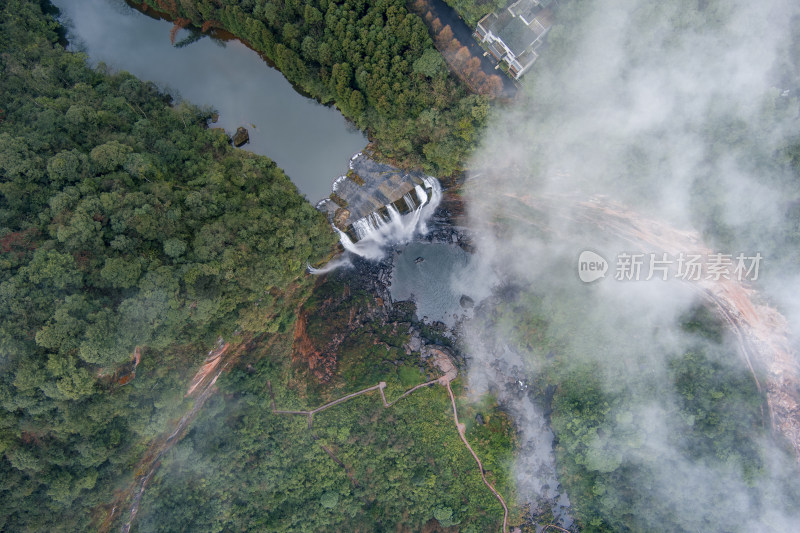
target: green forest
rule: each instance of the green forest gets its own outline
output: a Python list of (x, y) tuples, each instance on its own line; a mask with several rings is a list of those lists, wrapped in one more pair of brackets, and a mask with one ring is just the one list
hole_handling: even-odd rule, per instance
[[(211, 113), (185, 104), (175, 106), (153, 86), (124, 73), (110, 74), (89, 69), (82, 54), (65, 53), (54, 18), (43, 14), (38, 2), (13, 1), (4, 3), (0, 36), (0, 266), (0, 362), (2, 366), (0, 401), (3, 531), (84, 530), (92, 508), (133, 475), (132, 468), (149, 440), (166, 429), (166, 422), (186, 410), (188, 401), (181, 398), (189, 376), (218, 336), (233, 340), (256, 333), (287, 331), (293, 322), (297, 298), (309, 287), (304, 275), (306, 264), (330, 253), (335, 240), (324, 218), (300, 196), (290, 180), (268, 159), (232, 149), (226, 134), (205, 127)], [(127, 386), (119, 377), (130, 372), (135, 347), (144, 348), (141, 364)]]
[[(403, 351), (414, 308), (398, 308), (386, 315), (368, 294), (354, 283), (328, 278), (301, 307), (311, 343), (320, 350), (336, 331), (344, 336), (337, 350), (337, 371), (329, 382), (314, 379), (307, 360), (291, 365), (292, 335), (276, 334), (243, 357), (240, 363), (221, 380), (221, 393), (213, 397), (186, 437), (168, 453), (144, 497), (138, 522), (140, 531), (226, 531), (232, 529), (279, 531), (390, 531), (457, 526), (459, 531), (480, 532), (497, 530), (504, 514), (498, 502), (483, 484), (476, 465), (456, 433), (448, 393), (440, 386), (422, 388), (386, 409), (377, 393), (367, 394), (315, 415), (310, 429), (305, 416), (271, 414), (269, 384), (278, 409), (308, 409), (385, 380), (387, 400), (392, 401), (410, 387), (437, 377), (439, 371), (419, 364), (419, 353)], [(511, 502), (515, 491), (509, 476), (514, 433), (509, 420), (488, 397), (478, 405), (459, 400), (459, 415), (468, 422), (467, 436), (500, 490)], [(478, 411), (485, 417), (482, 426), (473, 421)]]
[[(472, 458), (459, 440), (446, 390), (428, 386), (386, 410), (377, 397), (367, 395), (319, 415), (310, 430), (303, 419), (272, 414), (267, 379), (280, 406), (308, 408), (381, 380), (390, 399), (438, 373), (402, 348), (414, 310), (404, 310), (345, 336), (333, 380), (319, 381), (292, 349), (298, 312), (307, 317), (311, 343), (320, 343), (355, 312), (368, 314), (375, 306), (369, 295), (338, 281), (318, 285), (305, 273), (306, 265), (331, 257), (336, 240), (324, 217), (299, 195), (294, 185), (269, 159), (232, 148), (226, 133), (208, 127), (213, 111), (175, 102), (152, 85), (126, 74), (88, 68), (85, 55), (67, 52), (54, 9), (36, 1), (12, 0), (3, 5), (0, 46), (0, 303), (6, 311), (0, 319), (0, 479), (0, 529), (7, 531), (106, 531), (123, 526), (131, 495), (153, 446), (200, 400), (184, 393), (210, 347), (221, 337), (245, 354), (218, 381), (219, 390), (204, 406), (186, 437), (166, 453), (144, 496), (134, 531), (383, 529), (454, 526), (474, 532), (496, 529), (504, 513), (484, 484)], [(514, 436), (508, 419), (489, 398), (477, 405), (458, 401), (469, 422), (467, 434), (499, 489), (511, 500), (514, 488), (509, 475)], [(426, 82), (448, 88), (428, 96), (454, 98), (460, 91), (445, 74)], [(479, 99), (465, 96), (457, 105), (484, 110)], [(481, 426), (471, 421), (479, 411), (486, 420)], [(407, 120), (376, 115), (364, 120)]]
[(169, 0), (143, 0), (147, 6), (172, 18), (178, 26), (191, 25), (200, 29), (221, 28), (240, 38), (273, 62), (292, 83), (323, 103), (332, 103), (361, 129), (367, 132), (377, 155), (403, 166), (421, 167), (432, 174), (444, 177), (459, 171), (475, 145), (488, 113), (488, 103), (485, 97), (469, 93), (444, 66), (422, 19), (407, 10), (404, 0), (346, 0), (339, 2), (324, 0), (195, 0), (188, 2)]
[[(234, 149), (225, 132), (209, 127), (215, 110), (175, 101), (153, 84), (123, 72), (89, 68), (84, 54), (68, 52), (56, 10), (44, 0), (5, 0), (0, 11), (0, 333), (0, 531), (111, 531), (125, 525), (134, 489), (164, 438), (201, 400), (186, 391), (211, 348), (221, 339), (234, 346), (214, 390), (175, 445), (161, 449), (131, 531), (497, 531), (504, 513), (459, 437), (446, 388), (426, 386), (386, 408), (374, 391), (308, 418), (275, 413), (273, 408), (307, 410), (384, 381), (389, 401), (440, 373), (407, 344), (415, 327), (429, 343), (456, 344), (439, 329), (416, 322), (412, 303), (388, 305), (366, 289), (360, 273), (347, 272), (316, 279), (306, 274), (306, 265), (323, 263), (337, 251), (337, 240), (328, 223), (269, 158)], [(789, 454), (766, 455), (765, 398), (741, 359), (733, 356), (721, 320), (700, 305), (681, 318), (682, 333), (693, 340), (690, 349), (668, 352), (662, 374), (650, 372), (651, 353), (599, 345), (602, 322), (569, 288), (509, 288), (511, 296), (482, 314), (510, 346), (526, 354), (532, 393), (552, 425), (559, 478), (570, 498), (577, 527), (587, 531), (736, 530), (750, 511), (790, 509), (800, 498), (800, 486)], [(470, 93), (446, 67), (423, 20), (399, 0), (145, 0), (136, 6), (203, 33), (216, 29), (232, 33), (274, 63), (294, 85), (322, 103), (332, 104), (369, 136), (376, 158), (444, 177), (463, 171), (492, 110), (486, 97)], [(487, 477), (511, 505), (510, 525), (535, 526), (518, 503), (512, 462), (518, 437), (509, 417), (491, 395), (469, 402), (462, 377), (452, 383), (465, 435), (485, 465)], [(735, 146), (743, 169), (785, 169), (786, 182), (769, 184), (795, 199), (800, 151), (796, 136), (765, 154), (749, 132), (769, 132), (777, 117), (797, 114), (797, 101), (772, 95), (763, 105), (763, 121), (743, 125), (721, 111), (709, 118), (707, 136), (715, 156)], [(659, 470), (690, 462), (714, 473), (719, 485), (745, 481), (748, 506), (728, 516), (711, 506), (701, 522), (688, 524), (672, 507), (641, 489), (656, 485)], [(746, 234), (726, 221), (714, 191), (714, 158), (708, 160), (708, 175), (695, 176), (690, 216), (710, 241), (732, 247), (758, 239), (765, 229), (755, 223)], [(575, 45), (586, 3), (575, 0), (562, 5), (538, 69), (555, 69)], [(521, 89), (533, 98), (540, 139), (561, 126), (559, 112), (569, 104), (561, 86), (544, 78)], [(655, 397), (668, 399), (660, 407), (674, 457), (637, 457), (654, 427), (640, 409)], [(791, 265), (800, 257), (800, 232), (796, 223), (771, 234), (770, 248), (785, 250), (774, 264)], [(639, 178), (646, 152), (634, 150), (620, 178), (633, 198), (646, 188)], [(448, 0), (469, 25), (501, 5), (495, 1)], [(703, 26), (705, 19), (689, 9), (679, 11), (686, 28)], [(637, 15), (642, 26), (662, 13), (655, 4)], [(526, 147), (534, 160), (548, 150), (544, 142)], [(786, 79), (797, 79), (796, 63), (781, 64)], [(788, 220), (800, 220), (796, 200), (786, 206)], [(767, 472), (781, 472), (766, 492), (762, 484)], [(498, 217), (494, 230), (519, 222)]]

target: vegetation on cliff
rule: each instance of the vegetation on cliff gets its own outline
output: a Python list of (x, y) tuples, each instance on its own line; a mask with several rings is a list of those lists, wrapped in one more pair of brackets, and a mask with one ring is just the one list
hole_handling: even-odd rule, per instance
[[(529, 354), (527, 364), (536, 369), (531, 387), (543, 410), (550, 414), (559, 476), (572, 502), (571, 512), (584, 531), (624, 531), (685, 530), (691, 526), (706, 530), (735, 530), (752, 515), (771, 509), (777, 513), (792, 511), (791, 503), (800, 495), (792, 456), (763, 446), (769, 437), (769, 415), (764, 409), (765, 400), (741, 357), (730, 351), (723, 323), (702, 306), (683, 318), (684, 334), (695, 336), (692, 350), (668, 355), (665, 371), (652, 361), (661, 356), (647, 353), (629, 354), (621, 361), (596, 343), (590, 332), (598, 331), (597, 320), (566, 291), (553, 294), (525, 290), (512, 300), (500, 304), (491, 319), (500, 331), (506, 332), (514, 347)], [(743, 480), (749, 491), (741, 495), (742, 509), (730, 514), (730, 508), (704, 504), (702, 517), (677, 515), (669, 502), (677, 498), (692, 498), (698, 475), (709, 483), (704, 490), (721, 497)], [(664, 443), (657, 455), (648, 448), (663, 437)], [(575, 323), (582, 321), (590, 325), (576, 333)], [(658, 497), (664, 489), (674, 491), (669, 497)], [(708, 493), (700, 501), (714, 501)], [(685, 470), (688, 463), (698, 470)]]
[[(144, 495), (137, 522), (144, 531), (206, 530), (335, 531), (423, 530), (458, 525), (460, 531), (484, 532), (499, 529), (504, 510), (482, 481), (479, 470), (457, 434), (447, 391), (442, 386), (423, 387), (386, 409), (377, 390), (316, 414), (309, 429), (307, 417), (272, 413), (272, 397), (279, 409), (308, 410), (384, 380), (386, 398), (391, 402), (412, 386), (438, 377), (440, 372), (420, 362), (420, 352), (404, 349), (409, 340), (410, 314), (401, 307), (388, 311), (362, 288), (364, 279), (357, 277), (327, 280), (316, 288), (301, 311), (307, 322), (294, 333), (277, 333), (248, 353), (230, 373), (220, 377), (221, 394), (212, 397), (186, 437), (169, 452)], [(514, 433), (507, 417), (488, 398), (481, 404), (459, 406), (460, 415), (467, 413), (467, 436), (484, 463), (488, 475), (511, 502), (514, 488), (509, 476)], [(474, 422), (474, 414), (481, 411), (485, 420), (482, 426)], [(316, 371), (329, 367), (330, 374)]]

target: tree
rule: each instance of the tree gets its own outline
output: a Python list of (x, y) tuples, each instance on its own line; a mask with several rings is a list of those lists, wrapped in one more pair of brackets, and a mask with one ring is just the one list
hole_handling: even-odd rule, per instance
[(137, 261), (122, 257), (106, 257), (105, 264), (100, 272), (101, 277), (112, 287), (126, 289), (135, 286), (141, 274), (141, 264)]
[[(440, 43), (449, 46), (448, 42), (449, 43), (455, 39), (453, 32), (449, 25), (445, 25), (440, 31), (436, 33), (437, 43)], [(460, 44), (456, 39), (456, 43)]]
[(327, 509), (332, 509), (336, 507), (339, 500), (339, 496), (336, 492), (324, 492), (320, 499), (320, 502), (323, 507)]
[(440, 75), (445, 72), (445, 64), (440, 54), (436, 50), (428, 49), (413, 63), (413, 67), (414, 72), (422, 74), (430, 78)]
[(106, 173), (121, 167), (127, 159), (127, 155), (132, 152), (132, 148), (114, 140), (98, 146), (92, 149), (89, 155), (92, 162), (95, 168), (98, 173)]
[(59, 152), (48, 161), (47, 169), (49, 178), (58, 186), (68, 183), (72, 183), (80, 179), (87, 163), (87, 157), (75, 149), (71, 150)]
[(78, 270), (74, 259), (71, 255), (51, 250), (39, 249), (34, 254), (29, 265), (21, 270), (32, 284), (45, 284), (60, 290), (79, 288), (82, 284), (83, 274)]
[(453, 511), (448, 507), (442, 506), (434, 509), (433, 513), (434, 517), (439, 522), (442, 527), (446, 528), (460, 523), (452, 519)]
[(170, 257), (175, 259), (183, 255), (187, 248), (186, 242), (180, 239), (176, 238), (171, 238), (166, 240), (165, 240), (163, 245), (164, 253)]
[(362, 93), (357, 90), (353, 90), (349, 102), (349, 106), (352, 111), (356, 113), (362, 113), (366, 106), (366, 102), (364, 97)]

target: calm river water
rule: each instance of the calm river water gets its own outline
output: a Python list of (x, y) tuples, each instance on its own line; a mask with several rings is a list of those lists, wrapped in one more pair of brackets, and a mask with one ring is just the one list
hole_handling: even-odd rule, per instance
[[(172, 23), (149, 17), (128, 6), (123, 0), (52, 0), (62, 13), (61, 20), (68, 29), (68, 37), (72, 47), (86, 52), (94, 65), (102, 61), (115, 70), (125, 70), (144, 80), (150, 80), (173, 95), (200, 106), (210, 105), (220, 113), (218, 125), (231, 133), (239, 126), (247, 127), (251, 141), (243, 148), (272, 158), (285, 171), (298, 188), (313, 203), (329, 195), (332, 181), (346, 171), (349, 158), (365, 146), (368, 140), (360, 131), (350, 125), (336, 109), (325, 106), (298, 93), (279, 71), (267, 65), (257, 54), (236, 40), (223, 42), (206, 37), (179, 49), (169, 42)], [(175, 39), (179, 42), (190, 34), (187, 30), (181, 30)]]

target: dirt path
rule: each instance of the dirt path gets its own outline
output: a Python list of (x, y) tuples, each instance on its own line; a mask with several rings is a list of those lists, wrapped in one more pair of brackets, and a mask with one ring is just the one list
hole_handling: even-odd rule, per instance
[(218, 369), (198, 396), (192, 409), (180, 419), (173, 432), (157, 447), (158, 451), (155, 456), (149, 463), (147, 474), (142, 477), (134, 496), (128, 519), (122, 528), (122, 533), (128, 533), (137, 514), (141, 499), (148, 483), (159, 467), (161, 459), (181, 437), (183, 432), (194, 419), (208, 398), (213, 393), (215, 383), (230, 362), (229, 357), (223, 366), (219, 364), (229, 347), (228, 343), (218, 343), (217, 349), (211, 351), (200, 371), (196, 375), (186, 395), (188, 396), (198, 389), (199, 384), (205, 380), (213, 370)]
[(187, 397), (193, 394), (209, 375), (210, 376), (221, 362), (225, 353), (229, 347), (229, 343), (225, 343), (216, 349), (211, 351), (205, 360), (203, 365), (193, 378), (191, 383), (184, 397)]
[[(312, 427), (314, 414), (359, 396), (379, 389), (384, 407), (389, 408), (403, 398), (421, 388), (428, 387), (437, 383), (447, 388), (452, 404), (454, 421), (460, 437), (478, 465), (483, 482), (496, 497), (504, 509), (503, 525), (502, 529), (503, 533), (508, 533), (508, 508), (503, 498), (487, 479), (481, 461), (466, 439), (465, 434), (466, 426), (458, 420), (457, 408), (454, 395), (449, 383), (457, 377), (458, 371), (449, 356), (441, 350), (430, 347), (429, 352), (433, 359), (434, 365), (444, 374), (438, 378), (415, 386), (406, 391), (391, 402), (387, 402), (384, 392), (387, 383), (381, 382), (375, 385), (347, 395), (311, 410), (280, 410), (276, 408), (271, 382), (267, 380), (267, 385), (270, 395), (272, 412), (276, 414), (301, 415), (308, 417), (308, 429)], [(327, 448), (321, 445), (324, 451), (339, 465), (346, 469), (345, 465)], [(348, 472), (348, 477), (355, 482), (354, 478)]]
[(459, 422), (457, 413), (457, 409), (454, 395), (448, 381), (446, 385), (451, 401), (455, 423), (460, 437), (463, 442), (472, 455), (478, 465), (483, 482), (492, 492), (501, 504), (504, 510), (503, 527), (502, 529), (503, 533), (507, 533), (508, 529), (507, 520), (508, 522), (508, 508), (504, 500), (497, 490), (490, 484), (486, 478), (483, 466), (480, 460), (466, 439), (465, 434), (466, 428), (464, 424)]
[(384, 407), (388, 408), (395, 404), (396, 402), (420, 388), (430, 386), (440, 381), (437, 379), (416, 386), (403, 393), (400, 397), (391, 402), (387, 402), (384, 392), (386, 385), (385, 381), (378, 384), (347, 395), (316, 408), (312, 410), (280, 410), (276, 408), (270, 380), (267, 384), (271, 398), (271, 404), (272, 412), (276, 414), (302, 415), (308, 417), (308, 427), (311, 428), (313, 423), (313, 415), (334, 406), (359, 396), (375, 390), (379, 390)]

